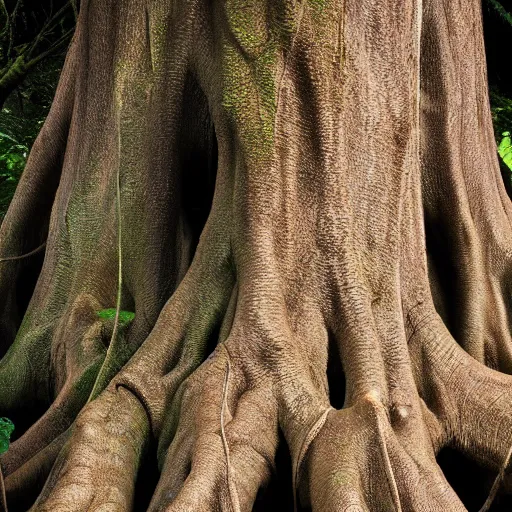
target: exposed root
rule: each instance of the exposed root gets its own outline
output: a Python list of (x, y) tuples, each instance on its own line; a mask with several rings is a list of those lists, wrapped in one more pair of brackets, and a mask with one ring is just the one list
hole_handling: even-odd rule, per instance
[(66, 512), (71, 508), (76, 511), (100, 510), (108, 506), (110, 510), (130, 510), (133, 497), (133, 482), (146, 446), (149, 427), (146, 414), (139, 402), (130, 392), (121, 387), (117, 391), (104, 393), (94, 402), (95, 408), (88, 407), (78, 416), (72, 437), (61, 453), (43, 490), (31, 511)]
[(163, 309), (156, 325), (151, 334), (127, 365), (113, 380), (116, 386), (121, 384), (132, 390), (144, 404), (150, 415), (151, 428), (156, 435), (160, 436), (165, 411), (172, 401), (176, 392), (185, 379), (194, 371), (208, 354), (205, 353), (211, 335), (222, 323), (233, 295), (233, 291), (235, 286), (229, 242), (225, 234), (219, 228), (219, 217), (212, 215), (204, 231), (194, 260), (186, 276), (174, 294)]
[(61, 392), (55, 401), (40, 419), (35, 422), (21, 437), (12, 443), (8, 452), (2, 456), (2, 463), (8, 476), (14, 472), (65, 431), (72, 423), (84, 405), (86, 400), (85, 394), (91, 389), (92, 378), (97, 372), (102, 360), (98, 360), (89, 370), (88, 374), (83, 375)]
[[(489, 509), (502, 483), (512, 455), (510, 436), (512, 403), (510, 399), (512, 387), (512, 377), (487, 368), (464, 352), (450, 335), (438, 315), (417, 311), (416, 328), (411, 338), (410, 345), (419, 390), (431, 412), (435, 415), (442, 426), (444, 443), (460, 450), (483, 465), (499, 471), (482, 510)], [(422, 315), (426, 320), (421, 321)]]
[[(424, 8), (421, 69), (421, 129), (421, 171), (423, 210), (431, 289), (436, 308), (453, 337), (473, 358), (490, 367), (506, 373), (512, 373), (512, 338), (510, 326), (510, 288), (512, 257), (512, 205), (507, 195), (500, 173), (490, 112), (489, 103), (480, 2), (474, 2), (466, 10), (453, 2), (424, 0)], [(472, 47), (471, 51), (445, 51), (445, 48)], [(476, 28), (469, 34), (466, 29), (470, 24)], [(464, 150), (454, 141), (464, 141)], [(456, 75), (451, 75), (450, 69), (458, 69)]]
[(53, 441), (38, 452), (13, 473), (6, 477), (6, 489), (9, 503), (15, 503), (17, 507), (28, 510), (35, 501), (41, 491), (56, 460), (66, 441), (69, 439), (72, 429), (70, 428), (58, 436)]
[(300, 475), (301, 467), (307, 452), (311, 444), (322, 428), (326, 420), (329, 413), (334, 410), (331, 406), (325, 410), (317, 421), (316, 421), (307, 434), (305, 438), (297, 459), (293, 467), (292, 481), (294, 498), (294, 510), (297, 511), (297, 502), (298, 482)]
[(3, 473), (1, 467), (0, 468), (0, 484), (1, 500), (2, 512), (8, 512), (7, 501), (6, 495), (4, 478)]
[[(13, 442), (8, 452), (1, 457), (7, 475), (15, 472), (66, 430), (71, 425), (86, 402), (99, 369), (104, 359), (108, 326), (95, 314), (101, 307), (94, 297), (83, 294), (68, 309), (69, 313), (58, 322), (51, 324), (44, 330), (27, 330), (34, 338), (24, 335), (24, 330), (0, 366), (0, 380), (5, 389), (9, 386), (11, 393), (2, 393), (3, 411), (15, 419), (19, 417), (23, 420), (25, 416), (30, 413), (30, 408), (40, 409), (46, 405), (46, 410), (40, 418), (34, 418), (31, 427), (23, 433), (23, 421), (20, 421), (21, 436)], [(34, 360), (26, 360), (29, 353)]]
[[(57, 311), (64, 311), (63, 316), (51, 319), (45, 323), (35, 313), (27, 316), (19, 332), (15, 342), (0, 363), (0, 385), (6, 392), (0, 394), (0, 410), (6, 415), (23, 413), (31, 408), (49, 407), (62, 391), (71, 393), (78, 400), (83, 387), (91, 386), (87, 380), (98, 361), (104, 357), (105, 347), (105, 331), (102, 321), (95, 313), (101, 309), (100, 303), (91, 294), (80, 294), (73, 302), (61, 305)], [(65, 408), (73, 408), (73, 402), (64, 405)]]
[[(332, 413), (322, 430), (312, 444), (307, 463), (308, 469), (307, 478), (310, 500), (316, 510), (325, 511), (351, 510), (351, 506), (356, 510), (380, 510), (435, 511), (446, 510), (462, 512), (465, 508), (447, 483), (429, 450), (429, 443), (418, 437), (421, 448), (417, 453), (409, 453), (401, 439), (403, 435), (393, 429), (387, 420), (380, 425), (373, 400), (359, 402), (351, 408)], [(374, 453), (379, 453), (380, 457), (375, 457)]]
[[(215, 350), (215, 355), (206, 362), (188, 379), (181, 401), (180, 425), (168, 450), (165, 464), (149, 510), (153, 512), (164, 510), (173, 512), (222, 510), (227, 511), (246, 511), (251, 510), (259, 488), (267, 482), (270, 476), (278, 440), (276, 411), (270, 388), (245, 389), (243, 373), (238, 362), (230, 361), (229, 380), (233, 382), (233, 389), (226, 387), (227, 378), (228, 353), (222, 345)], [(220, 416), (223, 422), (219, 425)]]

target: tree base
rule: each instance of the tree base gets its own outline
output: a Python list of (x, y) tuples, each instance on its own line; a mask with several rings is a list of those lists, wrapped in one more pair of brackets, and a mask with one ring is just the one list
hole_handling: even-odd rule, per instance
[[(446, 447), (462, 452), (497, 477), (495, 488), (511, 489), (506, 473), (512, 445), (512, 356), (508, 298), (512, 242), (512, 210), (499, 177), (488, 102), (479, 1), (463, 6), (442, 0), (408, 1), (398, 17), (395, 1), (345, 0), (187, 2), (124, 2), (85, 0), (55, 104), (40, 140), (55, 133), (66, 147), (58, 189), (49, 178), (61, 149), (36, 147), (0, 233), (1, 254), (19, 255), (47, 233), (45, 260), (26, 312), (18, 297), (20, 280), (31, 260), (9, 258), (0, 265), (1, 333), (18, 333), (0, 364), (0, 413), (7, 415), (36, 407), (47, 411), (18, 438), (3, 458), (8, 496), (13, 508), (38, 495), (31, 511), (129, 511), (135, 506), (152, 511), (242, 511), (275, 506), (264, 501), (262, 490), (280, 478), (287, 482), (294, 506), (316, 511), (460, 511), (489, 506), (460, 499), (435, 458)], [(157, 465), (160, 476), (150, 500), (138, 489), (145, 468)], [(205, 225), (200, 218), (209, 208), (208, 192), (216, 161), (215, 195)], [(291, 467), (283, 470), (275, 460), (285, 441)], [(40, 203), (36, 191), (54, 190), (53, 206)], [(121, 328), (119, 310), (135, 311), (135, 321)], [(196, 176), (202, 199), (183, 191)], [(116, 305), (117, 319), (112, 322), (97, 314)], [(34, 228), (33, 212), (40, 212), (42, 221)]]

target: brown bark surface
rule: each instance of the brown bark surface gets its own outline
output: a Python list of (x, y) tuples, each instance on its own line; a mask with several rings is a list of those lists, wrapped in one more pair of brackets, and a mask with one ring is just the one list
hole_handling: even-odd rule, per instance
[[(512, 373), (511, 305), (512, 207), (500, 177), (489, 104), (480, 1), (424, 0), (83, 0), (78, 24), (52, 110), (35, 145), (0, 234), (0, 400), (0, 414), (15, 419), (19, 436), (1, 460), (12, 510), (97, 512), (138, 510), (180, 512), (284, 510), (264, 488), (286, 482), (297, 509), (319, 511), (476, 511), (484, 503), (459, 496), (435, 457), (447, 447), (485, 468), (484, 499), (495, 476), (508, 465), (512, 443)], [(98, 317), (97, 311), (117, 306), (136, 313), (130, 325)], [(159, 463), (157, 488), (140, 492), (148, 468)], [(45, 244), (44, 251), (13, 260)]]

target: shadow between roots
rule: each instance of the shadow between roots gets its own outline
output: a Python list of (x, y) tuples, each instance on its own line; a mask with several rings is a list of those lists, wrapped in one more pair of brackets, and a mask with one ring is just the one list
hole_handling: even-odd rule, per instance
[[(468, 458), (457, 450), (446, 447), (441, 450), (437, 456), (437, 461), (443, 472), (447, 480), (459, 497), (469, 512), (478, 512), (486, 500), (497, 474), (496, 471), (491, 471), (478, 465), (476, 462)], [(512, 510), (512, 496), (506, 495), (499, 491), (494, 501), (489, 510), (492, 512), (503, 512)]]

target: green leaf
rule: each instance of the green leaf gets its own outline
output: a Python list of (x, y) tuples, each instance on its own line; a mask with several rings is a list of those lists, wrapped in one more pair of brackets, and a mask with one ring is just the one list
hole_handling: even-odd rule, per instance
[(505, 132), (501, 135), (503, 135), (503, 139), (502, 139), (498, 149), (499, 154), (502, 156), (502, 154), (505, 150), (511, 146), (511, 140), (509, 132)]
[(503, 158), (504, 163), (512, 170), (512, 151), (508, 151)]
[(0, 418), (0, 454), (4, 453), (8, 450), (10, 441), (10, 437), (15, 428), (13, 423), (7, 418)]
[[(120, 324), (126, 324), (132, 321), (135, 317), (135, 313), (127, 311), (121, 310), (119, 312), (119, 320)], [(104, 309), (96, 313), (101, 319), (114, 319), (116, 315), (116, 308), (107, 308), (109, 309)]]
[(507, 131), (502, 133), (503, 138), (500, 143), (498, 148), (498, 152), (503, 161), (512, 172), (512, 141), (510, 136), (510, 132)]
[(493, 115), (493, 124), (496, 137), (497, 145), (499, 145), (502, 138), (501, 133), (509, 130), (512, 125), (512, 100), (504, 96), (495, 88), (491, 87), (489, 92), (490, 92), (491, 111)]

